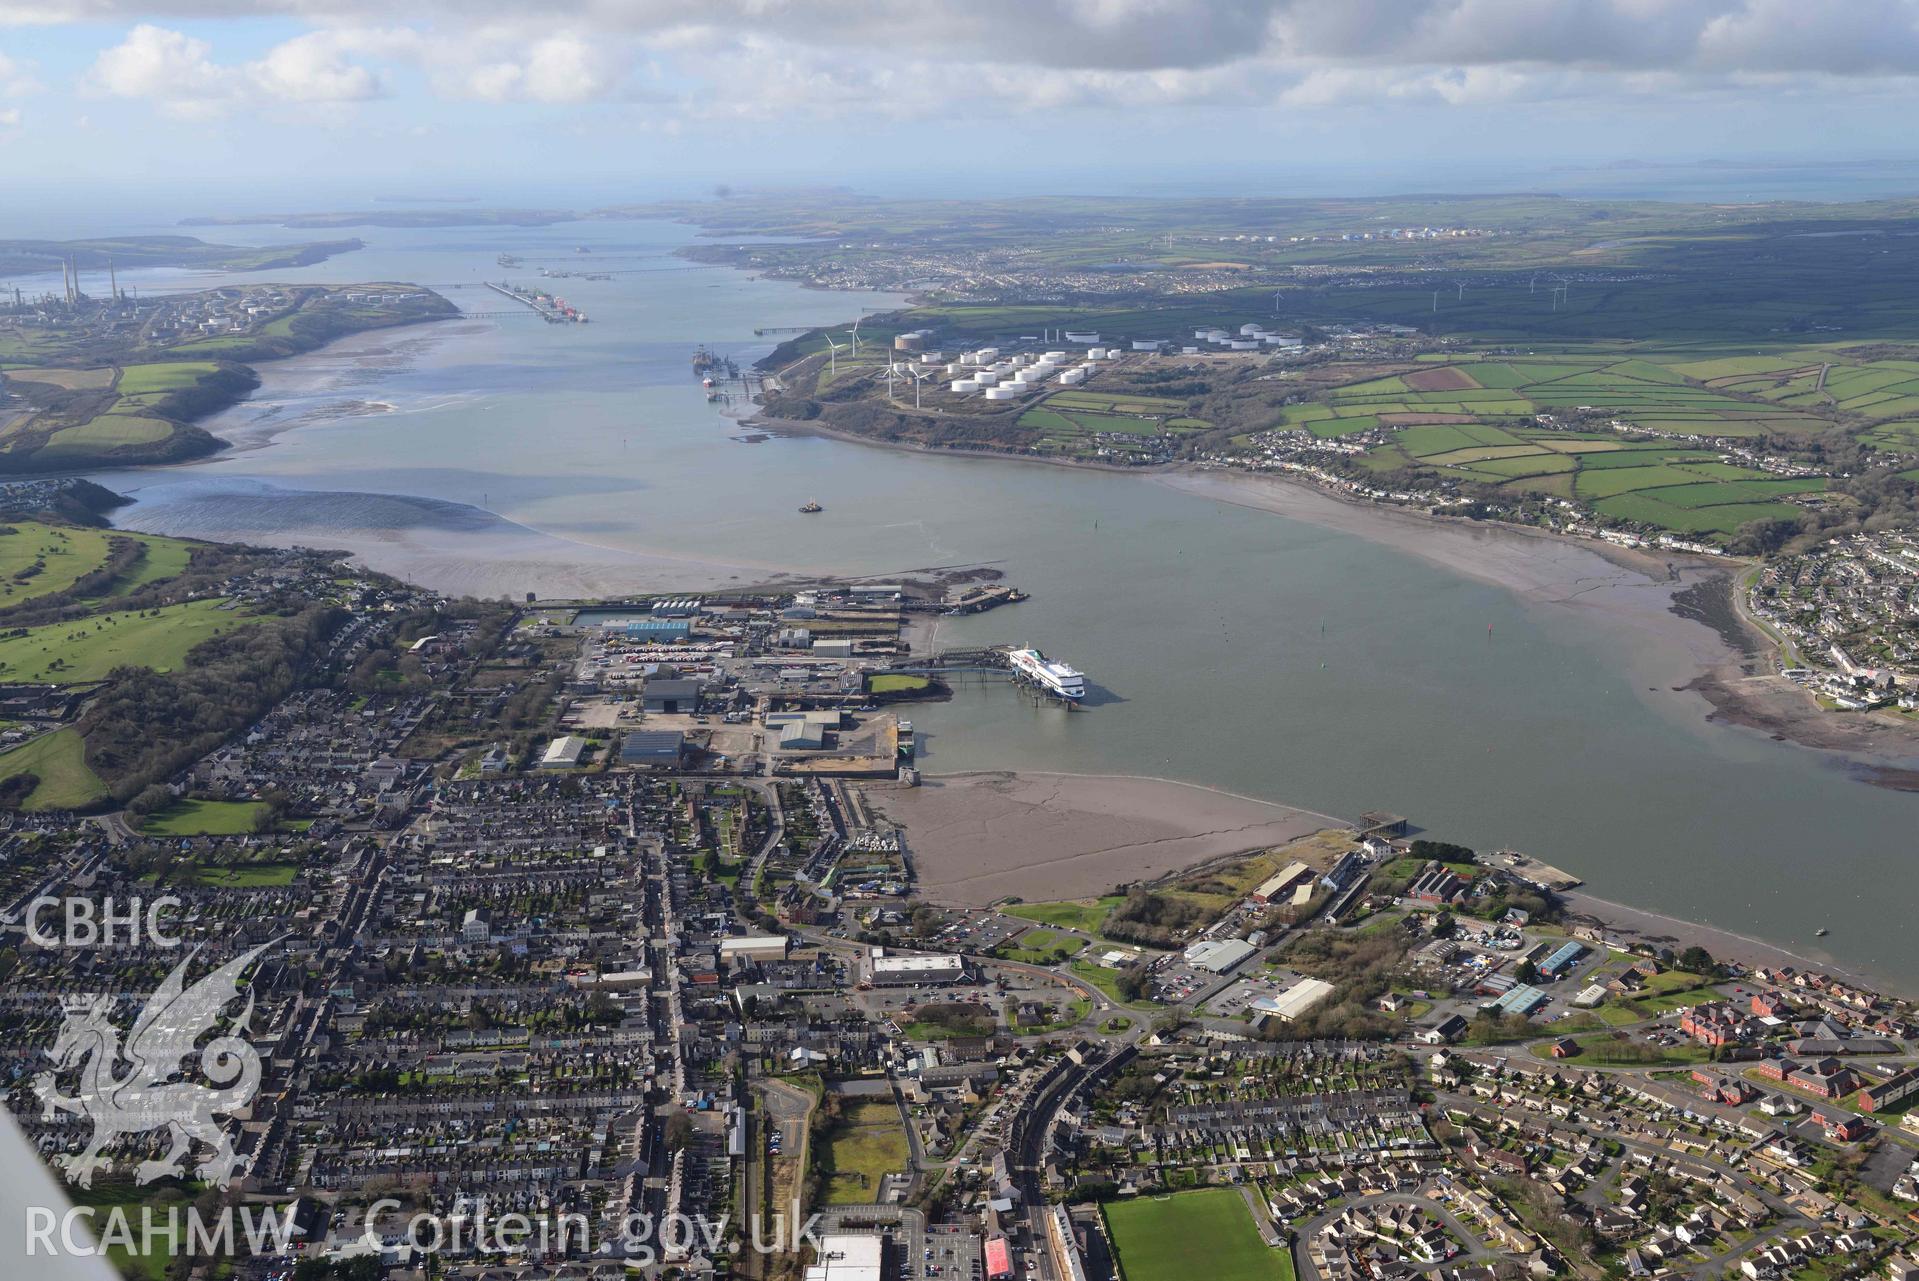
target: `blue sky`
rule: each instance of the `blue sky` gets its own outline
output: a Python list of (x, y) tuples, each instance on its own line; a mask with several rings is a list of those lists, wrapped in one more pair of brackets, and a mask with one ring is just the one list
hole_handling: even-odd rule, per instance
[(564, 206), (728, 183), (850, 182), (924, 190), (1151, 189), (1154, 185), (1271, 190), (1298, 173), (1403, 172), (1420, 187), (1456, 168), (1462, 187), (1577, 165), (1731, 157), (1919, 162), (1919, 0), (865, 0), (400, 0), (156, 0), (0, 0), (0, 155), (25, 188), (95, 192), (130, 183), (205, 194), (209, 200), (459, 194)]

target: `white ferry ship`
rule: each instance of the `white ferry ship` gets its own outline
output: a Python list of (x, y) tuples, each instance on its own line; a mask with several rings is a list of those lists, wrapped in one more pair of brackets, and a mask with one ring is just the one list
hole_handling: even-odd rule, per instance
[(1086, 693), (1085, 676), (1067, 663), (1049, 659), (1039, 650), (1028, 646), (1008, 651), (1008, 661), (1015, 674), (1038, 685), (1047, 692), (1069, 701), (1079, 701)]

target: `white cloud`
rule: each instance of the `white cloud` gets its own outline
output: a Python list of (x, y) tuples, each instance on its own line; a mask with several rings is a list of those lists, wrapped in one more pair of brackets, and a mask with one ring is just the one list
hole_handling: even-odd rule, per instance
[(44, 87), (35, 76), (33, 65), (0, 52), (0, 97), (15, 98), (28, 96), (42, 91)]
[(304, 102), (337, 102), (365, 100), (383, 95), (384, 89), (378, 72), (350, 59), (349, 55), (376, 47), (395, 48), (395, 37), (356, 30), (321, 30), (291, 39), (269, 50), (264, 57), (246, 67), (246, 75), (253, 89), (270, 99)]
[(325, 29), (296, 37), (271, 48), (260, 59), (237, 67), (216, 62), (209, 42), (145, 22), (132, 29), (121, 43), (100, 53), (83, 81), (83, 89), (99, 95), (156, 102), (167, 113), (184, 118), (208, 118), (247, 104), (355, 102), (380, 96), (384, 90), (378, 72), (351, 57), (363, 53), (403, 53), (418, 45), (413, 33), (368, 29)]
[(213, 63), (209, 44), (176, 31), (142, 23), (131, 30), (121, 43), (100, 53), (87, 77), (91, 90), (112, 97), (153, 100), (171, 113), (186, 117), (199, 117), (217, 112), (233, 97), (239, 79), (233, 71)]
[(0, 21), (104, 20), (150, 14), (202, 18), (279, 15), (309, 20), (315, 28), (243, 66), (221, 65), (209, 48), (144, 16), (123, 44), (103, 54), (90, 81), (104, 93), (154, 99), (173, 112), (204, 112), (245, 102), (357, 102), (393, 93), (410, 73), (441, 97), (501, 104), (574, 104), (636, 97), (630, 67), (647, 66), (646, 99), (666, 101), (677, 118), (844, 116), (876, 105), (897, 116), (942, 117), (962, 112), (1290, 106), (1300, 109), (1417, 102), (1454, 107), (1524, 98), (1661, 98), (1744, 86), (1763, 75), (1780, 91), (1832, 92), (1832, 76), (1850, 76), (1908, 91), (1919, 82), (1919, 0), (963, 0), (545, 0), (534, 18), (520, 0), (413, 0), (405, 8), (413, 29), (386, 29), (391, 0), (0, 0)]
[(441, 48), (433, 57), (441, 66), (437, 79), (443, 91), (491, 102), (521, 101), (564, 104), (585, 102), (606, 96), (617, 77), (607, 52), (579, 35), (564, 33), (533, 39), (530, 43), (488, 35), (466, 48)]

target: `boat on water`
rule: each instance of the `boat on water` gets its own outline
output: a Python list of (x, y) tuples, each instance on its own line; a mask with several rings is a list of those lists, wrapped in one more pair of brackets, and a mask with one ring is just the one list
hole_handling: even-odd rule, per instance
[(823, 506), (816, 501), (809, 501), (799, 506), (798, 511), (805, 514), (811, 514), (820, 512), (824, 510)]
[(1825, 937), (1831, 932), (1827, 927), (1822, 927), (1815, 931), (1817, 937)]
[(1084, 698), (1086, 692), (1085, 675), (1067, 663), (1049, 658), (1035, 647), (1021, 647), (1010, 650), (1007, 656), (1010, 667), (1016, 676), (1059, 698), (1075, 703)]

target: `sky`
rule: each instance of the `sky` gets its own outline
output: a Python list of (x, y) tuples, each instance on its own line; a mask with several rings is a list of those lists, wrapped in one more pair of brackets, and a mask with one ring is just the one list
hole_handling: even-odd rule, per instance
[(0, 157), (15, 192), (95, 194), (142, 189), (227, 207), (450, 195), (562, 208), (730, 187), (831, 183), (949, 195), (1035, 190), (1277, 192), (1367, 175), (1411, 189), (1548, 188), (1569, 168), (1852, 162), (1851, 179), (1919, 171), (1919, 0), (146, 0), (0, 0)]

